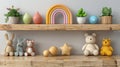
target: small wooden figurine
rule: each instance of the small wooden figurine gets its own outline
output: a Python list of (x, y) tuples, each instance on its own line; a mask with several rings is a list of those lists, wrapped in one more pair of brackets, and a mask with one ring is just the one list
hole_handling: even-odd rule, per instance
[(50, 56), (57, 56), (58, 52), (58, 48), (56, 46), (52, 46), (48, 49), (50, 50), (44, 50), (43, 52), (43, 56), (47, 57)]
[(50, 54), (49, 50), (44, 50), (43, 52), (43, 56), (46, 57), (48, 57)]
[(14, 49), (13, 44), (14, 34), (12, 34), (12, 38), (10, 40), (9, 38), (7, 33), (5, 34), (6, 42), (7, 45), (5, 49), (5, 54), (3, 55), (8, 56), (13, 56), (14, 54)]
[(49, 51), (52, 56), (56, 56), (58, 53), (58, 48), (54, 46), (51, 46), (49, 49)]
[(16, 47), (15, 57), (16, 56), (23, 56), (24, 55), (24, 51), (23, 48), (24, 44), (23, 44), (25, 40), (18, 40)]
[(27, 40), (27, 45), (26, 52), (23, 54), (26, 56), (35, 56), (35, 52), (34, 45), (34, 41), (32, 40)]
[(66, 43), (61, 47), (60, 48), (62, 51), (62, 55), (64, 55), (69, 56), (71, 53), (72, 47), (68, 46), (68, 44)]
[(103, 39), (102, 44), (101, 51), (100, 49), (100, 54), (103, 56), (111, 56), (113, 52), (113, 48), (111, 46), (111, 40), (109, 39)]

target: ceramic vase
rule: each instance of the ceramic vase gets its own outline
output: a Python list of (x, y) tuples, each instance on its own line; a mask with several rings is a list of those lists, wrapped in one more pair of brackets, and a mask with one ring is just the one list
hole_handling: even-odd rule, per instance
[(32, 17), (29, 13), (25, 13), (23, 17), (23, 20), (24, 24), (30, 24), (32, 21)]
[(41, 24), (42, 22), (42, 18), (40, 14), (38, 13), (40, 12), (36, 12), (33, 18), (34, 25), (35, 24)]
[(17, 24), (19, 21), (19, 17), (9, 17), (7, 23), (10, 24)]
[(77, 20), (78, 24), (85, 24), (86, 22), (86, 17), (77, 17)]

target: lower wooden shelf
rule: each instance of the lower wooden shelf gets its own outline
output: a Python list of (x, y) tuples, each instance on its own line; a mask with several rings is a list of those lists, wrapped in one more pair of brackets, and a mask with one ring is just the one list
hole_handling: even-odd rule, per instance
[(104, 56), (66, 56), (50, 57), (37, 56), (31, 57), (8, 57), (0, 56), (0, 67), (120, 67), (120, 56), (114, 56), (110, 57)]
[(0, 30), (120, 30), (120, 24), (0, 24)]

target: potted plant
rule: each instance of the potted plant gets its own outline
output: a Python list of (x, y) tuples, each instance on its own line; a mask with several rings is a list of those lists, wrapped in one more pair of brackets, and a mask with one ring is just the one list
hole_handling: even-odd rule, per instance
[(5, 21), (10, 24), (14, 24), (18, 23), (20, 19), (22, 16), (18, 11), (19, 11), (19, 8), (15, 9), (13, 5), (12, 8), (7, 8), (8, 12), (8, 13), (5, 14), (6, 18)]
[(82, 9), (84, 8), (80, 8), (80, 9), (77, 14), (76, 17), (77, 15), (77, 21), (79, 24), (83, 24), (86, 23), (86, 19), (87, 13)]
[(112, 14), (112, 9), (107, 7), (103, 7), (102, 10), (101, 23), (104, 24), (111, 24), (112, 22), (112, 17), (111, 12)]

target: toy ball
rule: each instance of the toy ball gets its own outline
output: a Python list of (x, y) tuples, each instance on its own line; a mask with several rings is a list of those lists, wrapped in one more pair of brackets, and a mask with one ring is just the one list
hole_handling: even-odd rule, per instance
[(89, 21), (90, 24), (95, 24), (99, 21), (98, 20), (97, 16), (90, 16)]
[(43, 56), (48, 57), (49, 55), (49, 51), (48, 50), (44, 50), (43, 52)]
[(54, 46), (52, 46), (49, 48), (49, 52), (50, 52), (52, 56), (56, 56), (58, 52), (58, 48)]

